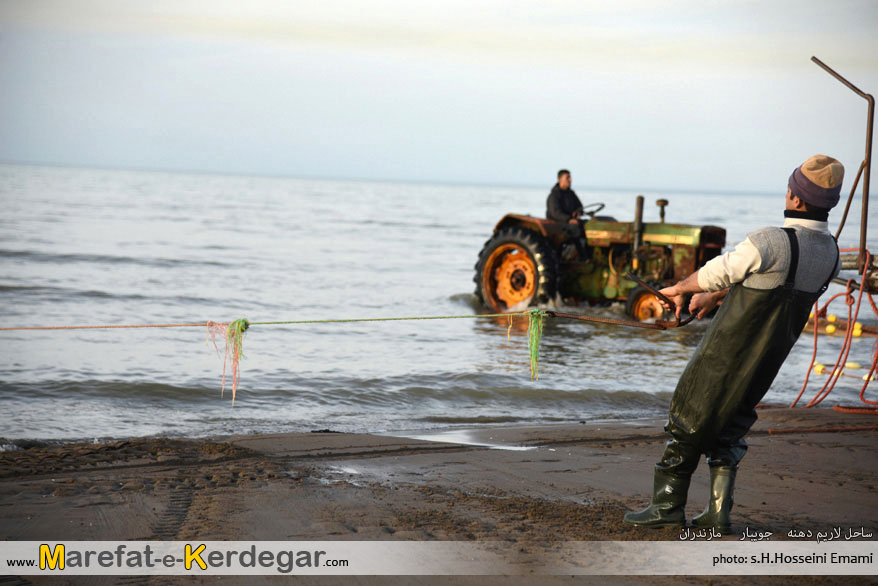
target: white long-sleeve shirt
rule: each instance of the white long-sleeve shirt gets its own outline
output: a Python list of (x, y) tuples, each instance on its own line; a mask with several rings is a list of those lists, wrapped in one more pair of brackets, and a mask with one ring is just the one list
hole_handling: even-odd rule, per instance
[[(784, 231), (776, 227), (767, 227), (752, 232), (732, 250), (706, 263), (698, 272), (698, 283), (700, 288), (706, 291), (719, 291), (737, 282), (754, 289), (773, 289), (783, 284), (786, 280), (791, 258), (789, 240)], [(827, 222), (807, 219), (787, 218), (783, 227), (794, 227), (799, 244), (799, 262), (794, 285), (796, 289), (811, 292), (818, 291), (829, 277), (830, 267), (834, 267), (832, 277), (841, 269), (837, 246), (829, 231)]]

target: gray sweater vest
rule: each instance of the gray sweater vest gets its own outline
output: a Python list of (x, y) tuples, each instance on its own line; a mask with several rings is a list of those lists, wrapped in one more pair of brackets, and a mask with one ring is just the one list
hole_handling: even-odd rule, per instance
[[(799, 245), (799, 260), (794, 285), (795, 289), (807, 292), (818, 292), (830, 275), (830, 267), (834, 267), (831, 276), (835, 276), (840, 272), (841, 265), (835, 241), (829, 233), (798, 226), (791, 226), (795, 229)], [(744, 286), (756, 289), (773, 289), (784, 284), (789, 270), (791, 255), (789, 239), (781, 228), (773, 227), (765, 227), (748, 234), (748, 237), (760, 253), (761, 259), (760, 269), (742, 282)]]

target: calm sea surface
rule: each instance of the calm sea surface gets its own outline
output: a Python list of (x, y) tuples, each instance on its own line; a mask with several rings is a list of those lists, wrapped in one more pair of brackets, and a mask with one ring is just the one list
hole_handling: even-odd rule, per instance
[[(254, 321), (414, 316), (479, 313), (472, 291), (473, 264), (496, 222), (507, 212), (543, 214), (548, 189), (311, 180), (32, 167), (0, 165), (0, 306), (6, 326), (230, 321), (241, 317)], [(241, 383), (234, 406), (229, 391), (220, 397), (222, 363), (201, 328), (113, 330), (0, 332), (0, 439), (86, 439), (160, 435), (181, 436), (313, 430), (384, 431), (440, 429), (473, 424), (563, 422), (659, 415), (665, 411), (675, 383), (707, 323), (665, 332), (548, 320), (543, 337), (540, 380), (530, 381), (525, 326), (514, 327), (508, 341), (505, 320), (461, 320), (291, 326), (254, 326), (246, 333)], [(755, 228), (780, 222), (786, 176), (778, 176), (778, 193), (767, 195), (706, 195), (647, 191), (646, 221), (658, 221), (657, 197), (669, 198), (668, 221), (725, 226), (731, 246)], [(810, 355), (811, 338), (803, 337), (766, 399), (788, 403), (797, 395)], [(608, 213), (623, 221), (633, 218), (635, 192), (590, 191), (574, 184), (583, 202), (605, 201)], [(827, 403), (854, 402), (859, 385), (852, 379), (841, 382)], [(873, 342), (864, 338), (856, 342), (850, 359), (867, 363)], [(833, 360), (840, 341), (823, 339), (820, 359)], [(855, 211), (841, 245), (854, 245), (859, 221)], [(591, 314), (622, 317), (621, 306), (583, 308)]]

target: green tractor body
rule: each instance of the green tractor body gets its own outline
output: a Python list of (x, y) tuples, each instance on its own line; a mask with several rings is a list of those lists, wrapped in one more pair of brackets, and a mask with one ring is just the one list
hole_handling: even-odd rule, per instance
[[(555, 302), (559, 297), (567, 302), (596, 304), (617, 301), (626, 302), (626, 309), (631, 316), (643, 320), (662, 316), (663, 311), (655, 298), (634, 282), (624, 278), (629, 271), (652, 285), (668, 286), (693, 273), (707, 261), (719, 255), (725, 245), (726, 231), (721, 227), (663, 223), (642, 223), (642, 197), (638, 197), (636, 219), (632, 222), (620, 222), (604, 216), (594, 216), (584, 224), (586, 258), (582, 258), (571, 245), (568, 225), (526, 215), (509, 214), (502, 218), (482, 250), (475, 268), (476, 294), (483, 303), (495, 311), (520, 311), (529, 306)], [(659, 200), (663, 217), (665, 201)]]

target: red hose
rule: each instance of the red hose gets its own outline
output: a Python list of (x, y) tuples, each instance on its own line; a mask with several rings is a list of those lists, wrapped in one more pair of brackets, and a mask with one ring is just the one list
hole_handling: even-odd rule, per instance
[[(866, 283), (874, 271), (864, 271), (854, 309), (853, 280), (849, 280), (845, 291), (832, 296), (821, 309), (816, 301), (814, 308), (814, 336), (812, 357), (801, 389), (794, 401), (790, 404), (791, 408), (796, 406), (807, 387), (816, 360), (818, 344), (818, 324), (819, 316), (825, 314), (831, 302), (840, 297), (845, 297), (845, 303), (848, 308), (848, 322), (842, 347), (834, 366), (845, 365), (852, 346), (853, 332), (852, 324), (856, 322), (861, 306)], [(815, 407), (827, 397), (842, 375), (842, 368), (834, 368), (827, 381), (814, 397), (804, 407)], [(865, 398), (865, 392), (874, 375), (878, 370), (878, 341), (876, 341), (871, 368), (865, 377), (865, 381), (859, 393), (860, 400), (869, 405), (878, 405), (878, 401), (869, 400)], [(878, 409), (871, 407), (848, 407), (834, 406), (837, 411), (845, 413), (878, 413)], [(870, 291), (866, 297), (874, 313), (878, 318), (878, 309)], [(866, 250), (866, 267), (871, 265), (871, 254)], [(852, 252), (860, 249), (842, 249), (841, 252)]]
[[(864, 271), (860, 286), (859, 294), (856, 301), (856, 308), (853, 308), (854, 300), (852, 294), (852, 280), (848, 281), (845, 293), (836, 295), (831, 298), (824, 308), (828, 307), (830, 302), (841, 295), (845, 295), (845, 303), (848, 307), (848, 326), (846, 330), (845, 338), (836, 364), (845, 364), (852, 348), (853, 330), (852, 326), (859, 314), (866, 283), (872, 273)], [(826, 398), (841, 377), (842, 369), (837, 369), (830, 373), (829, 378), (822, 388), (805, 407), (811, 407), (816, 406)], [(862, 389), (860, 395), (864, 402), (873, 403), (865, 400), (863, 396), (866, 388), (871, 379), (871, 375), (876, 367), (876, 361), (873, 360), (873, 365)], [(867, 250), (866, 255), (866, 267), (871, 264), (871, 255)], [(874, 310), (874, 303), (870, 293), (867, 297)]]
[[(878, 405), (878, 401), (872, 401), (865, 398), (865, 391), (872, 379), (873, 374), (878, 370), (878, 341), (876, 339), (871, 368), (860, 391), (859, 396), (860, 400), (865, 403), (871, 405)], [(875, 315), (878, 317), (878, 309), (870, 293), (868, 299)]]
[(842, 413), (857, 414), (878, 414), (878, 407), (872, 406), (849, 406), (835, 405), (833, 408), (834, 411)]
[(861, 431), (878, 430), (878, 425), (871, 426), (832, 427), (800, 428), (776, 429), (771, 429), (767, 430), (767, 434), (796, 433), (808, 433), (831, 432), (846, 432)]
[[(833, 389), (841, 375), (841, 369), (836, 369), (831, 372), (827, 381), (821, 389), (815, 396), (805, 407), (812, 407), (818, 405)], [(848, 327), (845, 331), (845, 336), (841, 350), (836, 364), (845, 364), (850, 351), (850, 343), (852, 339), (853, 327)], [(856, 311), (852, 311), (854, 299), (850, 294), (851, 290), (851, 282), (849, 279), (845, 299), (845, 303), (848, 308), (848, 318), (847, 323), (850, 324), (855, 320), (854, 316), (858, 314), (859, 308), (858, 302)]]
[(790, 406), (791, 408), (795, 407), (807, 387), (809, 380), (809, 378), (815, 364), (818, 346), (818, 329), (819, 309), (819, 305), (818, 301), (815, 301), (814, 308), (814, 334), (812, 358), (809, 365), (802, 388), (797, 396)]

